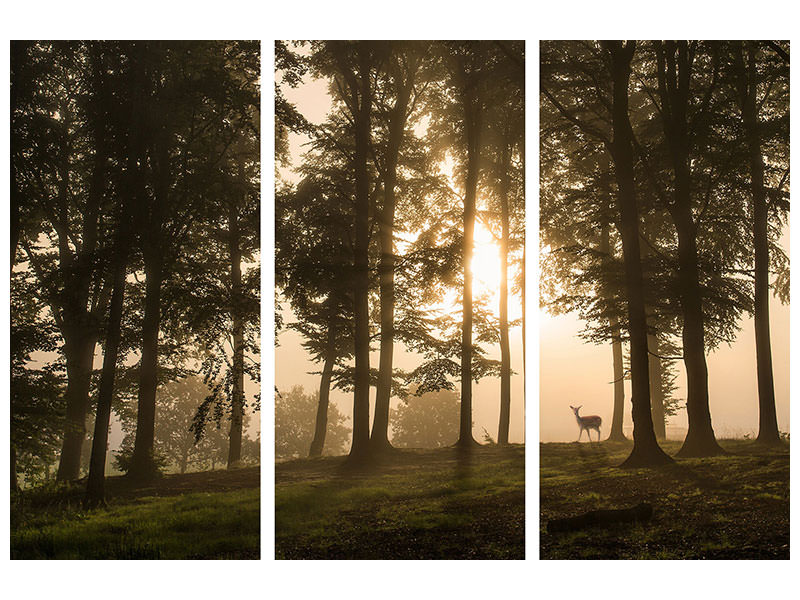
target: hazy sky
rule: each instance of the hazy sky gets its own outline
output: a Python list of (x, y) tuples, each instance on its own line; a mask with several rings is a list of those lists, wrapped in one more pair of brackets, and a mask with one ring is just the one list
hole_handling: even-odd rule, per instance
[[(554, 317), (540, 311), (540, 408), (541, 441), (572, 441), (578, 438), (578, 427), (569, 405), (583, 405), (581, 415), (597, 414), (603, 418), (603, 438), (610, 432), (613, 404), (612, 350), (610, 344), (596, 345), (584, 343), (577, 335), (584, 325), (573, 315)], [(758, 406), (753, 319), (744, 319), (735, 344), (729, 347), (724, 345), (708, 355), (710, 409), (716, 437), (741, 437), (746, 434), (756, 434), (758, 427)], [(778, 423), (780, 431), (789, 431), (789, 307), (772, 298), (770, 305), (772, 355)], [(667, 436), (684, 438), (687, 421), (684, 401), (680, 409), (667, 423)], [(674, 397), (686, 399), (686, 380), (682, 362), (678, 361), (679, 376)], [(628, 434), (632, 425), (630, 411), (630, 382), (626, 381), (625, 427)], [(788, 247), (788, 233), (784, 238)]]
[[(279, 335), (275, 355), (276, 368), (275, 383), (279, 390), (286, 390), (295, 385), (302, 385), (307, 393), (317, 392), (319, 384), (319, 376), (308, 373), (321, 370), (321, 366), (310, 362), (306, 353), (301, 346), (302, 336), (285, 328)], [(476, 245), (473, 265), (475, 296), (489, 292), (492, 296), (492, 306), (497, 306), (496, 295), (499, 283), (499, 262), (498, 247), (492, 243), (491, 236), (480, 224), (476, 224)], [(496, 440), (499, 418), (500, 378), (485, 378), (473, 387), (473, 405), (474, 437), (483, 441), (483, 428)], [(283, 86), (283, 93), (310, 122), (320, 124), (332, 106), (326, 81), (314, 80), (307, 76), (302, 85), (294, 89)], [(511, 390), (512, 400), (509, 438), (511, 442), (524, 442), (523, 368), (521, 327), (510, 331), (510, 347), (513, 372)], [(421, 357), (406, 351), (402, 344), (395, 343), (394, 367), (408, 370), (419, 364)], [(289, 146), (293, 165), (299, 165), (308, 137), (290, 133)], [(352, 417), (352, 395), (332, 389), (331, 399), (343, 414)], [(522, 312), (519, 298), (509, 294), (509, 319), (518, 319)], [(296, 175), (289, 168), (280, 169), (281, 177), (291, 181), (297, 181)], [(489, 358), (500, 360), (499, 346), (487, 347)], [(370, 365), (377, 368), (379, 355), (377, 349), (370, 356)], [(287, 324), (295, 319), (288, 310), (284, 313)], [(371, 410), (374, 410), (375, 389), (371, 388)], [(398, 400), (392, 399), (392, 408), (396, 407)], [(509, 279), (513, 278), (513, 271), (509, 269)]]

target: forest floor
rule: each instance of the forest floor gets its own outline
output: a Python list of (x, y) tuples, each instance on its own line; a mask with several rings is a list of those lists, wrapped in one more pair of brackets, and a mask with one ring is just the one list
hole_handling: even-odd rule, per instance
[(148, 487), (134, 487), (125, 477), (109, 477), (106, 481), (107, 506), (94, 510), (84, 510), (81, 505), (86, 482), (37, 487), (11, 495), (11, 559), (258, 559), (260, 554), (260, 467), (248, 467), (231, 471), (223, 470), (164, 476)]
[[(720, 444), (729, 454), (705, 459), (676, 459), (675, 465), (654, 469), (621, 469), (617, 466), (630, 454), (632, 443), (544, 443), (540, 445), (540, 555), (542, 559), (789, 559), (789, 445), (766, 449), (749, 440), (720, 440)], [(577, 516), (598, 509), (630, 508), (641, 502), (650, 503), (654, 510), (652, 519), (644, 523), (619, 524), (561, 533), (547, 533), (547, 522), (551, 519)], [(681, 446), (681, 442), (666, 442), (661, 445), (673, 457)]]
[(484, 446), (465, 454), (453, 448), (430, 450), (398, 450), (368, 469), (348, 470), (344, 457), (296, 460), (275, 465), (276, 509), (275, 517), (276, 559), (524, 559), (524, 445), (512, 445), (508, 447)]

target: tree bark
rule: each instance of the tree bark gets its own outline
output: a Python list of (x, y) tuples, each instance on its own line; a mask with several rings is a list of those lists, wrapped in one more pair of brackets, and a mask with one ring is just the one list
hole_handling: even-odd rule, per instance
[[(609, 322), (612, 345), (613, 387), (614, 394), (612, 420), (611, 429), (607, 441), (616, 442), (628, 441), (623, 432), (624, 408), (624, 369), (621, 331), (618, 320), (615, 316), (610, 316)], [(607, 219), (602, 225), (599, 251), (610, 264), (614, 259), (610, 241), (610, 223)], [(614, 300), (613, 294), (607, 292), (609, 300)], [(608, 170), (608, 160), (604, 166)], [(612, 192), (608, 191), (609, 197)]]
[(129, 239), (127, 232), (127, 215), (121, 219), (119, 226), (122, 230), (116, 243), (112, 294), (106, 331), (104, 359), (98, 394), (97, 406), (87, 488), (86, 503), (92, 508), (104, 502), (104, 486), (109, 426), (112, 407), (118, 353), (121, 337), (121, 328), (126, 280)]
[(649, 363), (649, 374), (652, 403), (652, 415), (655, 435), (659, 441), (666, 440), (666, 426), (664, 406), (664, 397), (662, 385), (663, 373), (663, 368), (659, 354), (659, 345), (657, 336), (648, 333)]
[(244, 400), (244, 324), (242, 314), (242, 280), (241, 265), (242, 255), (240, 245), (241, 238), (238, 219), (238, 202), (233, 201), (229, 206), (229, 253), (231, 272), (231, 310), (233, 349), (232, 372), (231, 422), (229, 434), (228, 469), (235, 468), (241, 460), (241, 454), (243, 430)]
[(17, 468), (17, 457), (16, 448), (12, 442), (10, 449), (10, 465), (11, 487), (11, 491), (14, 492), (19, 491), (20, 488), (18, 479)]
[(508, 193), (509, 187), (509, 176), (511, 153), (509, 146), (505, 143), (501, 159), (501, 178), (500, 191), (501, 213), (500, 275), (499, 305), (499, 322), (501, 361), (500, 382), (500, 411), (498, 433), (498, 445), (506, 445), (509, 441), (511, 395), (511, 362), (509, 336), (508, 309), (508, 264), (510, 233), (510, 213)]
[[(58, 217), (52, 223), (58, 235), (59, 268), (63, 275), (65, 283), (61, 296), (61, 332), (64, 339), (64, 353), (67, 365), (66, 422), (57, 477), (59, 481), (74, 480), (80, 476), (81, 455), (86, 431), (86, 418), (89, 406), (89, 394), (95, 347), (99, 334), (95, 311), (100, 311), (100, 306), (90, 306), (90, 291), (94, 277), (100, 208), (106, 191), (108, 148), (106, 142), (106, 117), (99, 110), (93, 121), (95, 148), (92, 164), (92, 172), (81, 224), (82, 245), (74, 255), (68, 239), (70, 227), (70, 206), (72, 201), (69, 197), (70, 167), (65, 157), (59, 168), (61, 178), (58, 197)], [(102, 88), (103, 73), (97, 58), (94, 54), (91, 60), (97, 85)], [(65, 156), (70, 150), (64, 147)], [(95, 97), (93, 103), (99, 102)]]
[(634, 448), (622, 466), (627, 467), (655, 466), (672, 462), (659, 446), (654, 433), (651, 415), (648, 370), (647, 331), (644, 300), (644, 284), (641, 267), (639, 241), (639, 218), (635, 192), (632, 143), (632, 134), (628, 111), (628, 89), (631, 72), (631, 62), (635, 49), (635, 41), (603, 43), (610, 55), (613, 92), (612, 118), (613, 140), (609, 146), (614, 161), (618, 189), (617, 202), (620, 214), (620, 232), (622, 240), (630, 340), (632, 395), (632, 407)]
[(400, 149), (402, 145), (407, 117), (407, 113), (413, 82), (413, 74), (410, 81), (400, 81), (403, 75), (398, 73), (398, 95), (390, 117), (389, 130), (389, 137), (386, 149), (386, 162), (384, 176), (384, 202), (379, 221), (380, 261), (379, 265), (380, 289), (380, 325), (381, 323), (379, 370), (377, 385), (375, 412), (370, 443), (373, 451), (379, 452), (388, 450), (392, 447), (388, 439), (389, 412), (393, 374), (394, 310), (395, 303), (394, 288), (395, 253), (394, 244), (394, 222), (395, 218), (397, 169)]
[(628, 441), (623, 431), (624, 409), (625, 400), (624, 395), (624, 373), (623, 354), (620, 325), (615, 317), (610, 320), (610, 327), (612, 338), (613, 382), (614, 390), (614, 398), (611, 430), (607, 441), (618, 442)]
[(154, 438), (156, 395), (158, 383), (158, 340), (160, 325), (160, 311), (161, 289), (163, 281), (163, 272), (162, 257), (157, 250), (145, 251), (145, 272), (146, 276), (145, 307), (142, 329), (142, 353), (139, 374), (137, 424), (134, 449), (129, 476), (135, 480), (145, 482), (154, 479), (158, 474), (154, 454)]
[(474, 228), (476, 209), (476, 201), (480, 154), (481, 107), (476, 88), (477, 81), (466, 81), (463, 95), (464, 109), (464, 124), (467, 146), (467, 169), (465, 185), (463, 220), (463, 244), (462, 249), (463, 267), (462, 330), (461, 355), (461, 403), (458, 446), (464, 448), (478, 445), (472, 434), (472, 331), (473, 322), (472, 275), (471, 269), (474, 240)]
[(367, 458), (370, 432), (369, 425), (370, 362), (369, 321), (369, 264), (368, 260), (370, 199), (369, 194), (369, 177), (367, 167), (370, 139), (370, 125), (372, 94), (371, 90), (369, 50), (364, 42), (358, 42), (357, 52), (359, 67), (355, 92), (358, 98), (358, 105), (355, 114), (355, 144), (354, 161), (356, 194), (354, 222), (355, 228), (354, 261), (354, 346), (355, 360), (353, 426), (353, 438), (349, 456), (351, 461), (358, 462)]
[(334, 322), (335, 317), (332, 314), (328, 324), (328, 336), (326, 354), (320, 383), (314, 435), (309, 452), (309, 457), (313, 458), (321, 456), (323, 452), (327, 429), (327, 417), (329, 406), (329, 401), (330, 387), (333, 369), (336, 361), (336, 337), (337, 329)]
[[(757, 73), (755, 61), (757, 51), (752, 42), (739, 42), (734, 62), (737, 67), (739, 100), (747, 140), (751, 193), (753, 200), (754, 280), (754, 318), (759, 404), (759, 427), (757, 442), (776, 445), (780, 440), (775, 403), (771, 350), (769, 306), (769, 260), (768, 237), (768, 212), (764, 179), (764, 167), (757, 104)], [(744, 62), (743, 53), (747, 56), (747, 67)]]
[(687, 412), (689, 423), (687, 436), (677, 456), (688, 457), (712, 456), (722, 452), (714, 436), (709, 408), (708, 375), (705, 353), (703, 307), (698, 265), (697, 227), (692, 213), (690, 155), (687, 113), (688, 109), (691, 67), (688, 51), (688, 43), (667, 41), (665, 45), (656, 41), (658, 87), (662, 105), (662, 121), (670, 159), (674, 171), (673, 202), (668, 207), (678, 236), (678, 268), (679, 290), (683, 320), (682, 338), (684, 361), (687, 377)]
[(95, 333), (77, 330), (65, 336), (64, 349), (68, 381), (65, 395), (66, 405), (66, 419), (58, 470), (56, 477), (58, 481), (70, 481), (80, 478), (81, 455), (86, 433), (86, 418), (88, 410), (90, 385), (93, 366), (94, 354), (97, 337)]

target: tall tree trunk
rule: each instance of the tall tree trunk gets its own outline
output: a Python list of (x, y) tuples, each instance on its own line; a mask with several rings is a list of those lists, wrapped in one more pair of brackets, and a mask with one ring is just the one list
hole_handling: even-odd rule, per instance
[(154, 453), (154, 440), (156, 397), (158, 382), (158, 339), (160, 326), (161, 290), (163, 279), (163, 268), (161, 252), (154, 249), (145, 253), (145, 272), (146, 276), (145, 297), (145, 306), (142, 330), (142, 353), (139, 374), (137, 424), (134, 448), (129, 474), (132, 479), (145, 482), (158, 476)]
[(309, 457), (320, 457), (323, 452), (327, 429), (327, 418), (329, 406), (329, 397), (332, 374), (336, 359), (336, 340), (337, 330), (334, 311), (331, 310), (328, 326), (328, 337), (324, 364), (319, 387), (318, 402), (315, 424), (315, 430), (309, 452)]
[(644, 300), (644, 283), (642, 274), (639, 243), (639, 218), (635, 192), (632, 143), (632, 134), (628, 111), (628, 89), (631, 71), (630, 66), (636, 43), (615, 41), (602, 44), (610, 53), (613, 94), (612, 118), (613, 130), (613, 140), (609, 147), (614, 161), (618, 189), (617, 199), (620, 215), (620, 232), (622, 240), (630, 340), (633, 432), (634, 442), (633, 450), (622, 466), (629, 467), (653, 466), (673, 462), (659, 446), (654, 433), (651, 415), (648, 370), (647, 329)]
[[(768, 238), (768, 212), (764, 182), (764, 167), (757, 104), (757, 71), (755, 62), (757, 50), (752, 42), (739, 42), (734, 63), (737, 67), (739, 99), (746, 134), (751, 182), (751, 193), (753, 200), (754, 280), (754, 316), (759, 406), (759, 429), (757, 439), (760, 443), (773, 444), (780, 442), (775, 402), (771, 350), (769, 306), (769, 261)], [(747, 56), (747, 67), (744, 62), (743, 53)]]
[(698, 266), (697, 229), (692, 212), (689, 136), (687, 115), (690, 89), (691, 67), (686, 41), (661, 43), (656, 41), (658, 87), (662, 105), (662, 122), (674, 174), (673, 201), (668, 207), (678, 238), (678, 267), (679, 293), (683, 323), (682, 339), (684, 360), (687, 377), (687, 412), (689, 423), (687, 436), (677, 456), (685, 457), (714, 455), (722, 452), (715, 439), (709, 410), (708, 375), (705, 353), (703, 308)]
[(88, 400), (96, 341), (96, 334), (84, 331), (76, 331), (69, 335), (64, 344), (68, 382), (65, 395), (66, 405), (66, 420), (57, 475), (58, 481), (69, 481), (78, 479), (80, 475), (81, 454), (86, 434), (86, 420), (88, 409)]
[(660, 357), (658, 338), (654, 335), (648, 333), (649, 363), (649, 375), (651, 392), (652, 404), (651, 408), (655, 434), (658, 440), (662, 441), (666, 439), (666, 426), (664, 406), (664, 397), (662, 384), (663, 374), (663, 368)]
[(508, 192), (510, 184), (509, 176), (511, 153), (507, 143), (503, 149), (501, 160), (501, 180), (500, 191), (501, 213), (500, 277), (499, 304), (499, 322), (501, 361), (500, 384), (500, 411), (498, 433), (498, 445), (508, 445), (509, 437), (511, 397), (511, 362), (509, 336), (508, 309), (508, 263), (510, 232), (510, 214)]
[(370, 363), (369, 352), (369, 265), (368, 261), (370, 201), (367, 163), (370, 141), (371, 91), (369, 50), (364, 42), (360, 42), (357, 51), (359, 60), (358, 89), (358, 106), (355, 116), (355, 154), (354, 158), (356, 195), (355, 206), (354, 282), (353, 287), (354, 309), (354, 351), (355, 355), (353, 433), (350, 459), (357, 462), (367, 458), (370, 432), (369, 425)]
[(610, 328), (612, 340), (613, 383), (614, 395), (612, 419), (611, 429), (609, 434), (608, 441), (615, 442), (623, 442), (627, 440), (623, 430), (624, 410), (625, 406), (624, 389), (624, 374), (623, 351), (621, 337), (621, 331), (618, 320), (612, 317), (610, 320)]
[(121, 229), (116, 244), (114, 262), (113, 287), (106, 332), (104, 359), (99, 387), (93, 439), (87, 485), (86, 504), (92, 508), (104, 502), (104, 485), (108, 438), (119, 346), (121, 338), (121, 324), (123, 313), (129, 243), (127, 216), (123, 216), (119, 225)]
[[(617, 442), (627, 441), (623, 431), (624, 407), (624, 370), (621, 332), (618, 319), (612, 315), (609, 319), (609, 326), (612, 344), (613, 388), (614, 393), (612, 423), (608, 441)], [(601, 228), (599, 252), (605, 257), (610, 265), (614, 259), (610, 241), (610, 231), (611, 225), (609, 220), (605, 220)], [(610, 166), (606, 159), (604, 166), (607, 170)], [(608, 292), (609, 299), (614, 300), (613, 294)], [(611, 197), (611, 191), (607, 192)], [(613, 196), (610, 201), (613, 202)]]
[(233, 349), (232, 372), (231, 424), (229, 434), (228, 469), (235, 468), (241, 460), (244, 406), (244, 326), (242, 314), (242, 285), (240, 235), (238, 219), (238, 202), (233, 201), (229, 206), (229, 252), (231, 272), (231, 310)]
[(379, 265), (380, 305), (380, 325), (381, 323), (379, 370), (377, 385), (375, 412), (371, 437), (372, 450), (379, 452), (391, 449), (388, 433), (390, 402), (393, 376), (394, 312), (395, 301), (394, 287), (395, 252), (394, 245), (394, 222), (395, 218), (397, 169), (399, 154), (403, 140), (413, 79), (409, 81), (400, 81), (395, 105), (390, 116), (389, 137), (386, 149), (386, 160), (384, 176), (384, 201), (379, 221), (380, 261)]
[(687, 211), (680, 214), (678, 231), (679, 277), (681, 284), (681, 300), (684, 323), (682, 337), (684, 360), (687, 376), (687, 410), (689, 426), (686, 438), (677, 456), (686, 457), (698, 457), (715, 455), (722, 452), (715, 439), (710, 417), (708, 390), (708, 374), (705, 353), (702, 305), (697, 267), (696, 239), (693, 232), (694, 227), (688, 221)]
[(477, 445), (472, 434), (472, 339), (473, 313), (472, 284), (473, 277), (471, 269), (473, 250), (477, 187), (479, 171), (480, 148), (481, 110), (475, 87), (476, 82), (467, 82), (467, 88), (464, 93), (464, 123), (467, 145), (467, 168), (464, 199), (462, 260), (463, 265), (462, 331), (461, 354), (461, 404), (458, 446), (465, 448)]

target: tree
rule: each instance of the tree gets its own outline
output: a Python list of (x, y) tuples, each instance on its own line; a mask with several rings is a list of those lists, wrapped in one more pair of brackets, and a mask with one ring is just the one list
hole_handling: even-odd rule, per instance
[[(753, 210), (752, 231), (754, 247), (754, 311), (759, 408), (759, 423), (758, 442), (775, 444), (780, 442), (775, 405), (769, 322), (770, 253), (769, 248), (769, 210), (779, 216), (782, 212), (779, 197), (788, 178), (788, 167), (779, 179), (772, 175), (773, 185), (764, 184), (768, 176), (764, 158), (764, 143), (775, 148), (779, 156), (788, 150), (785, 123), (788, 112), (786, 102), (788, 95), (788, 52), (771, 60), (763, 55), (772, 56), (772, 52), (761, 50), (759, 42), (733, 42), (731, 49), (734, 74), (733, 80), (743, 124), (746, 143)], [(773, 194), (772, 206), (767, 203), (768, 191)], [(766, 90), (759, 98), (759, 87), (763, 87), (766, 82)]]
[[(581, 138), (592, 138), (596, 145), (590, 156), (596, 161), (596, 152), (605, 152), (613, 165), (616, 187), (614, 215), (621, 241), (623, 260), (623, 283), (630, 353), (634, 431), (634, 448), (623, 466), (646, 466), (666, 463), (672, 460), (659, 448), (654, 432), (651, 412), (648, 365), (647, 326), (645, 307), (645, 286), (642, 270), (640, 243), (640, 216), (637, 204), (633, 146), (634, 142), (629, 114), (629, 87), (632, 62), (637, 42), (601, 42), (599, 49), (596, 45), (577, 43), (575, 49), (587, 63), (577, 65), (574, 80), (580, 89), (571, 88), (572, 80), (554, 90), (543, 83), (542, 94), (570, 127), (579, 130)], [(586, 67), (603, 69), (604, 79), (610, 82), (610, 90), (601, 87), (594, 73), (585, 74)], [(596, 103), (584, 104), (581, 98), (590, 91), (600, 100)], [(548, 63), (559, 68), (553, 56), (548, 56)], [(590, 82), (589, 90), (585, 89), (584, 79)], [(578, 54), (569, 60), (577, 60)]]
[(708, 374), (705, 356), (706, 346), (699, 269), (695, 219), (692, 208), (689, 124), (688, 116), (691, 73), (695, 48), (688, 43), (668, 41), (664, 44), (656, 42), (658, 92), (660, 101), (658, 111), (661, 116), (673, 174), (673, 199), (667, 205), (677, 233), (681, 308), (683, 319), (683, 349), (688, 388), (687, 405), (689, 428), (684, 444), (679, 452), (679, 456), (706, 456), (722, 452), (714, 437), (708, 403)]
[[(524, 70), (520, 73), (520, 64), (524, 65), (524, 42), (499, 42), (507, 56), (500, 60), (495, 72), (501, 77), (494, 81), (493, 89), (496, 96), (489, 104), (487, 123), (487, 151), (489, 162), (487, 187), (492, 203), (490, 211), (499, 216), (500, 234), (495, 236), (500, 243), (499, 329), (501, 357), (500, 380), (500, 413), (498, 429), (498, 444), (508, 444), (511, 398), (511, 377), (508, 308), (509, 283), (508, 278), (509, 259), (512, 246), (524, 245), (524, 166), (521, 159), (524, 154)], [(512, 224), (514, 231), (512, 240)]]
[(456, 442), (459, 425), (459, 402), (456, 394), (449, 390), (440, 390), (419, 395), (411, 395), (392, 412), (392, 441), (397, 447), (416, 448), (434, 448), (450, 446)]
[(618, 187), (617, 200), (620, 217), (630, 342), (633, 416), (634, 426), (634, 447), (630, 455), (622, 465), (631, 467), (656, 465), (672, 461), (658, 446), (653, 429), (649, 392), (647, 332), (639, 243), (639, 219), (635, 194), (631, 127), (628, 114), (628, 88), (631, 71), (630, 65), (636, 46), (634, 41), (620, 42), (604, 42), (604, 48), (610, 57), (613, 92), (612, 117), (613, 137), (609, 145), (609, 151), (614, 161)]
[(108, 172), (108, 115), (91, 91), (86, 42), (57, 42), (53, 43), (25, 43), (14, 50), (15, 63), (13, 75), (15, 104), (12, 108), (12, 157), (15, 191), (20, 201), (17, 205), (20, 228), (16, 233), (27, 260), (27, 267), (38, 279), (38, 294), (44, 300), (63, 339), (61, 348), (67, 368), (66, 410), (58, 472), (59, 480), (76, 479), (79, 475), (81, 452), (84, 440), (94, 353), (99, 334), (100, 321), (108, 299), (109, 287), (98, 266), (97, 255), (102, 250), (104, 227), (100, 216), (107, 200)]
[(375, 410), (370, 441), (373, 451), (383, 451), (391, 447), (388, 437), (389, 415), (393, 376), (393, 348), (395, 340), (395, 220), (398, 165), (408, 122), (419, 94), (416, 88), (416, 82), (426, 49), (422, 43), (390, 43), (384, 50), (388, 54), (385, 80), (385, 90), (378, 90), (378, 97), (387, 96), (393, 99), (377, 107), (378, 114), (384, 116), (386, 133), (382, 149), (383, 161), (377, 165), (383, 188), (383, 202), (378, 219), (378, 234), (380, 250), (380, 259), (378, 267), (380, 291), (380, 355)]
[(479, 181), (484, 130), (484, 116), (488, 79), (487, 72), (490, 67), (489, 52), (486, 42), (452, 42), (444, 45), (443, 49), (446, 68), (445, 97), (444, 109), (440, 118), (452, 121), (452, 125), (445, 125), (445, 132), (452, 127), (456, 130), (451, 134), (457, 141), (454, 147), (454, 154), (459, 161), (463, 180), (463, 206), (461, 264), (463, 275), (461, 342), (460, 360), (461, 400), (460, 432), (457, 444), (464, 449), (477, 444), (472, 435), (472, 351), (473, 305), (471, 264), (474, 242), (474, 229), (476, 214), (476, 198)]
[(44, 307), (36, 294), (32, 293), (33, 281), (26, 281), (23, 272), (12, 272), (10, 348), (11, 365), (10, 380), (10, 409), (11, 423), (10, 458), (11, 491), (19, 490), (19, 475), (23, 475), (26, 482), (36, 478), (57, 459), (63, 432), (64, 404), (64, 391), (63, 360), (48, 362), (33, 360), (33, 353), (52, 352), (57, 348), (58, 331), (52, 322), (42, 317)]
[[(174, 282), (186, 250), (185, 241), (201, 217), (222, 219), (229, 218), (228, 207), (209, 194), (221, 180), (229, 182), (230, 155), (247, 124), (242, 117), (241, 97), (252, 97), (256, 77), (247, 65), (257, 61), (256, 45), (249, 42), (157, 43), (136, 46), (136, 56), (145, 66), (145, 87), (148, 91), (148, 167), (147, 174), (149, 194), (139, 205), (136, 222), (146, 281), (142, 335), (136, 437), (130, 474), (134, 479), (148, 480), (156, 474), (152, 460), (156, 395), (159, 378), (159, 334), (165, 317), (169, 320), (168, 304), (161, 299)], [(229, 188), (225, 193), (228, 199), (235, 194)]]
[[(313, 439), (309, 451), (309, 457), (321, 456), (325, 444), (330, 390), (334, 367), (353, 356), (352, 333), (352, 297), (350, 289), (351, 224), (342, 190), (350, 189), (343, 171), (326, 167), (322, 173), (308, 172), (307, 177), (296, 189), (281, 191), (276, 196), (276, 285), (281, 288), (298, 320), (288, 326), (302, 334), (305, 340), (304, 347), (310, 354), (313, 361), (323, 363), (318, 395), (319, 401)], [(309, 161), (309, 164), (318, 165), (319, 161)]]
[[(306, 394), (301, 386), (295, 386), (287, 392), (276, 392), (275, 405), (275, 453), (276, 459), (300, 458), (306, 455), (313, 436), (317, 409), (319, 402), (315, 394)], [(335, 405), (330, 404), (328, 408), (327, 421), (327, 433), (324, 454), (337, 455), (345, 452), (351, 431), (346, 425), (346, 420)]]

